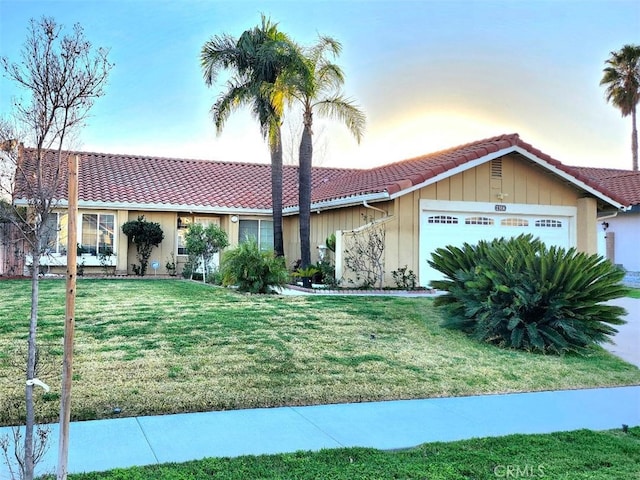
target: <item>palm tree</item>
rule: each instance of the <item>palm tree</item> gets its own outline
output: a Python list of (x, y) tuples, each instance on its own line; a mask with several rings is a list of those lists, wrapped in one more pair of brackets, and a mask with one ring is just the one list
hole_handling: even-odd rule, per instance
[(636, 117), (636, 107), (640, 101), (640, 46), (627, 44), (623, 46), (621, 50), (612, 52), (610, 58), (605, 61), (607, 67), (603, 69), (604, 75), (599, 85), (606, 85), (606, 99), (619, 109), (623, 117), (631, 115), (632, 119), (632, 160), (633, 170), (638, 170), (638, 139)]
[(301, 253), (301, 267), (306, 268), (311, 262), (310, 234), (311, 176), (313, 153), (312, 131), (314, 111), (323, 116), (343, 121), (359, 143), (363, 135), (365, 123), (365, 115), (353, 102), (343, 96), (340, 89), (344, 82), (344, 75), (340, 67), (329, 60), (328, 55), (334, 58), (340, 54), (341, 44), (331, 37), (321, 36), (318, 42), (305, 52), (302, 52), (302, 64), (294, 63), (276, 80), (276, 97), (284, 96), (291, 101), (298, 101), (302, 108), (303, 128), (299, 151), (299, 210)]
[(251, 106), (252, 112), (259, 122), (262, 134), (269, 142), (271, 161), (272, 211), (274, 226), (274, 249), (277, 256), (284, 256), (282, 220), (282, 185), (283, 177), (281, 131), (281, 115), (282, 109), (273, 104), (269, 94), (274, 90), (268, 85), (273, 85), (281, 71), (290, 63), (297, 50), (287, 36), (276, 28), (278, 26), (262, 15), (260, 25), (246, 31), (237, 39), (225, 34), (213, 37), (205, 43), (201, 51), (201, 64), (206, 85), (210, 86), (214, 83), (219, 72), (226, 69), (233, 72), (233, 76), (227, 83), (227, 90), (221, 94), (210, 110), (218, 133), (220, 133), (231, 113), (237, 109), (247, 105)]

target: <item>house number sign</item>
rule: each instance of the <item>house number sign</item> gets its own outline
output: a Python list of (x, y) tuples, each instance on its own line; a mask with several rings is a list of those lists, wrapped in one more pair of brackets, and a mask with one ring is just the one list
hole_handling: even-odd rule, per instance
[(495, 204), (495, 211), (498, 212), (506, 212), (507, 210), (507, 206), (503, 204)]

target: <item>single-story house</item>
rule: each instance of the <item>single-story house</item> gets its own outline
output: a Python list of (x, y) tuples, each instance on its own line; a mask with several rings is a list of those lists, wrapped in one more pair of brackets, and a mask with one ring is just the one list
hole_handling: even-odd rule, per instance
[(613, 210), (609, 212), (602, 212), (599, 218), (598, 253), (624, 268), (628, 272), (640, 272), (640, 252), (638, 248), (638, 241), (640, 237), (640, 171), (603, 168), (573, 167), (578, 171), (611, 191), (615, 191), (624, 201), (628, 208), (622, 211), (618, 210)]
[[(435, 248), (530, 232), (548, 243), (592, 253), (598, 250), (597, 236), (599, 219), (627, 208), (626, 199), (615, 190), (580, 170), (565, 165), (520, 139), (516, 133), (494, 137), (426, 155), (369, 169), (314, 168), (312, 182), (311, 245), (317, 247), (315, 260), (322, 254), (326, 238), (335, 232), (337, 246), (335, 254), (337, 278), (349, 276), (344, 265), (344, 252), (350, 235), (366, 232), (365, 221), (384, 227), (384, 283), (393, 287), (392, 271), (405, 266), (414, 271), (423, 287), (440, 275), (426, 263)], [(116, 254), (112, 261), (119, 273), (131, 273), (131, 264), (135, 263), (135, 249), (120, 230), (123, 224), (140, 216), (160, 224), (164, 233), (164, 240), (151, 256), (159, 265), (158, 273), (166, 273), (165, 262), (174, 254), (180, 271), (186, 260), (183, 235), (190, 222), (217, 223), (228, 233), (232, 247), (248, 235), (253, 235), (265, 249), (272, 246), (270, 165), (79, 152), (79, 204), (78, 235), (86, 268), (99, 266), (99, 253), (109, 246)], [(297, 195), (297, 166), (285, 166), (283, 191), (285, 256), (290, 265), (300, 257)], [(47, 260), (53, 269), (66, 266), (66, 227), (67, 185), (61, 185)], [(27, 197), (18, 195), (13, 201), (26, 205)], [(24, 147), (23, 155), (26, 160), (32, 151)]]

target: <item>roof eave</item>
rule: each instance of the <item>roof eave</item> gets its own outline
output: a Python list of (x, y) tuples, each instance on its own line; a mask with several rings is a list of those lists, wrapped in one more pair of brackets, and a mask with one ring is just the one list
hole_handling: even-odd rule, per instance
[[(82, 209), (101, 210), (161, 211), (168, 212), (187, 212), (217, 214), (233, 214), (256, 215), (272, 215), (272, 209), (266, 209), (248, 208), (234, 207), (212, 206), (189, 204), (136, 203), (118, 202), (81, 201), (78, 202), (78, 208)], [(53, 202), (54, 208), (68, 208), (68, 201), (64, 199), (62, 200), (57, 200)], [(29, 202), (25, 199), (18, 199), (14, 203), (19, 206), (28, 206)]]
[[(390, 199), (390, 196), (387, 191), (381, 191), (372, 193), (356, 195), (334, 199), (316, 202), (311, 203), (311, 210), (319, 212), (325, 210), (361, 205), (365, 202), (370, 202), (385, 201)], [(283, 207), (283, 214), (290, 215), (299, 214), (299, 206)]]

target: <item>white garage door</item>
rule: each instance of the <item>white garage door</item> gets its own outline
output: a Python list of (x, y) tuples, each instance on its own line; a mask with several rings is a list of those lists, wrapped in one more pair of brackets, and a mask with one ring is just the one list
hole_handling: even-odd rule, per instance
[(421, 208), (420, 244), (421, 254), (420, 285), (428, 286), (429, 281), (443, 278), (442, 274), (429, 266), (427, 260), (431, 258), (431, 253), (437, 249), (448, 245), (461, 246), (465, 243), (474, 244), (482, 240), (490, 240), (501, 237), (509, 238), (524, 234), (531, 234), (549, 245), (555, 245), (567, 248), (575, 245), (574, 235), (576, 207), (559, 207), (505, 204), (492, 204), (465, 202), (450, 202), (422, 201)]

